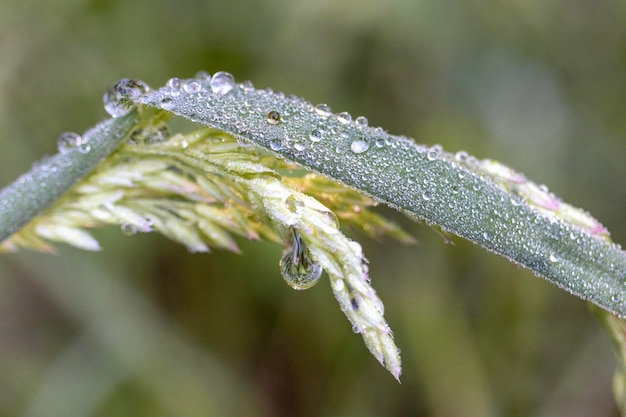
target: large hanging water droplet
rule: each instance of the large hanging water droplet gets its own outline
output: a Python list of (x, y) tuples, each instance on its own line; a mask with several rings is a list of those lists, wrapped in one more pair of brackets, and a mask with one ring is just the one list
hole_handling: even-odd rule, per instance
[(282, 275), (288, 285), (297, 290), (307, 289), (313, 286), (319, 279), (322, 272), (322, 268), (320, 264), (314, 261), (300, 234), (294, 229), (292, 229), (292, 238), (290, 239), (289, 246), (284, 250), (283, 255), (279, 263)]
[(76, 133), (72, 132), (64, 132), (58, 137), (57, 142), (57, 146), (58, 150), (61, 154), (65, 154), (69, 152), (74, 149), (78, 148), (81, 144), (82, 140), (81, 136)]
[(351, 151), (357, 154), (359, 154), (365, 152), (369, 147), (369, 142), (363, 139), (360, 139), (353, 141), (350, 146)]
[(235, 79), (230, 73), (221, 71), (214, 74), (209, 83), (212, 91), (217, 94), (223, 95), (228, 93), (234, 88), (235, 84)]
[(150, 90), (149, 86), (142, 81), (138, 80), (122, 79), (109, 88), (103, 95), (103, 101), (105, 109), (112, 117), (119, 117), (128, 113), (134, 106), (133, 101), (137, 99)]

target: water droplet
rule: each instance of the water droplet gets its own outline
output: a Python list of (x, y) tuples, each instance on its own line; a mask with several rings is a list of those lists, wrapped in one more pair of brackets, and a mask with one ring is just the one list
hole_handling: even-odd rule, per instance
[(438, 159), (438, 152), (435, 150), (429, 150), (427, 154), (427, 159), (430, 161), (434, 161)]
[(255, 90), (254, 86), (252, 82), (248, 80), (246, 80), (240, 84), (243, 91), (247, 93)]
[(132, 224), (122, 224), (121, 226), (121, 230), (124, 235), (129, 236), (136, 234), (138, 231), (138, 227)]
[(515, 206), (519, 206), (523, 204), (524, 200), (522, 196), (515, 194), (517, 195), (513, 195), (510, 199), (511, 203)]
[(166, 83), (167, 88), (169, 89), (172, 96), (176, 96), (180, 95), (182, 87), (182, 83), (180, 79), (175, 77), (169, 79)]
[(377, 139), (376, 139), (375, 143), (376, 147), (381, 148), (385, 145), (385, 140), (381, 138)]
[(466, 161), (469, 155), (468, 154), (466, 151), (457, 151), (455, 155), (455, 160), (462, 163)]
[(160, 103), (162, 108), (166, 110), (172, 110), (174, 106), (174, 104), (172, 98), (168, 97), (163, 97), (165, 98), (162, 98)]
[(311, 132), (309, 136), (311, 141), (315, 143), (320, 142), (322, 138), (322, 133), (318, 130), (316, 129)]
[(279, 112), (274, 110), (271, 110), (266, 116), (266, 120), (269, 124), (274, 125), (278, 124), (281, 120), (281, 116)]
[(90, 152), (91, 148), (91, 147), (89, 144), (85, 143), (86, 144), (83, 144), (78, 147), (78, 151), (83, 154)]
[(424, 200), (428, 201), (432, 199), (433, 195), (431, 191), (425, 191), (422, 196)]
[(193, 80), (184, 82), (183, 87), (186, 93), (196, 93), (201, 92), (202, 88), (201, 84), (197, 81)]
[(309, 251), (302, 239), (301, 235), (294, 229), (292, 229), (292, 237), (290, 240), (289, 245), (284, 251), (279, 263), (282, 275), (288, 285), (297, 290), (302, 290), (312, 287), (320, 278), (322, 271), (321, 265), (313, 260)]
[(353, 325), (352, 327), (352, 331), (355, 333), (361, 333), (361, 330), (359, 326), (357, 325)]
[(64, 132), (58, 137), (57, 142), (57, 146), (58, 150), (61, 154), (65, 154), (76, 148), (81, 145), (82, 141), (81, 136), (76, 133), (72, 132)]
[(148, 144), (152, 144), (164, 142), (170, 135), (169, 129), (167, 125), (163, 124), (158, 126), (151, 126), (144, 128), (138, 128), (132, 132), (129, 139), (129, 143), (133, 145)]
[(297, 151), (303, 151), (305, 149), (305, 145), (301, 143), (295, 143), (294, 145), (294, 149)]
[(347, 112), (342, 112), (337, 115), (337, 117), (338, 121), (345, 124), (346, 123), (350, 122), (352, 120), (352, 116)]
[(355, 120), (356, 124), (360, 127), (367, 127), (368, 125), (368, 120), (366, 117), (362, 116), (358, 116)]
[(360, 139), (353, 141), (350, 146), (351, 151), (357, 154), (359, 154), (365, 152), (369, 147), (369, 142), (363, 139)]
[(122, 79), (109, 88), (103, 95), (103, 99), (104, 107), (108, 114), (114, 117), (119, 117), (128, 113), (134, 106), (133, 100), (135, 100), (150, 90), (147, 84), (140, 80)]
[(554, 263), (558, 262), (558, 258), (553, 254), (550, 254), (549, 257), (549, 261), (553, 263)]
[(195, 76), (196, 79), (202, 82), (206, 82), (210, 81), (211, 77), (211, 75), (206, 71), (200, 70), (202, 71), (198, 71)]
[(235, 84), (235, 79), (230, 73), (221, 71), (214, 74), (210, 81), (210, 85), (212, 92), (221, 95), (227, 94), (229, 92), (234, 88)]
[(315, 106), (315, 110), (319, 115), (324, 116), (328, 116), (331, 112), (332, 111), (330, 106), (328, 104), (322, 103)]
[(485, 231), (483, 234), (484, 239), (487, 240), (491, 240), (492, 236), (492, 233), (488, 231)]
[(270, 141), (270, 148), (274, 151), (278, 151), (282, 150), (284, 146), (282, 140), (278, 139), (274, 139)]
[(299, 201), (295, 194), (291, 194), (285, 201), (285, 205), (292, 213), (296, 213), (297, 214), (299, 210), (305, 206), (304, 202), (300, 200)]

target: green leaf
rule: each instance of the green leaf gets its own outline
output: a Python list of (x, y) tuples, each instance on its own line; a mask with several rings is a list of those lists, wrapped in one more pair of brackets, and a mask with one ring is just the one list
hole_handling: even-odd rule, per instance
[(304, 100), (268, 90), (255, 89), (249, 84), (236, 84), (228, 73), (216, 73), (211, 80), (190, 80), (182, 82), (182, 88), (165, 87), (136, 98), (137, 103), (163, 109), (187, 119), (226, 131), (241, 140), (266, 149), (288, 160), (341, 182), (443, 230), (460, 236), (529, 269), (560, 287), (615, 314), (626, 316), (626, 255), (618, 245), (611, 243), (606, 230), (591, 216), (560, 201), (557, 197), (506, 167), (493, 161), (479, 161), (462, 152), (453, 155), (436, 146), (430, 147), (416, 144), (409, 139), (388, 134), (380, 128), (370, 128), (364, 118), (353, 119), (347, 114), (333, 114), (326, 105), (315, 106)]
[(39, 162), (28, 172), (24, 174), (11, 184), (0, 191), (0, 242), (18, 230), (38, 214), (47, 208), (75, 184), (88, 174), (115, 149), (137, 123), (137, 112), (132, 111), (128, 115), (115, 119), (106, 120), (84, 134), (77, 146), (54, 155)]

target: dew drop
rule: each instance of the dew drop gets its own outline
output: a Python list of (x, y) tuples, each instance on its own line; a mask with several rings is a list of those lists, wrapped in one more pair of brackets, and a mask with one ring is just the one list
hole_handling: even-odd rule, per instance
[(131, 224), (126, 223), (121, 225), (121, 231), (124, 235), (129, 236), (136, 234), (138, 231), (138, 227), (132, 224)]
[(357, 154), (359, 154), (365, 152), (369, 147), (369, 142), (363, 139), (360, 139), (353, 141), (350, 146), (351, 151)]
[(315, 110), (319, 115), (324, 116), (328, 116), (331, 112), (331, 108), (328, 104), (322, 103), (315, 106)]
[(271, 110), (266, 116), (266, 120), (269, 124), (273, 125), (277, 125), (281, 120), (281, 116), (279, 112), (274, 110)]
[(243, 91), (247, 93), (250, 92), (254, 91), (254, 86), (252, 82), (248, 80), (246, 80), (240, 84)]
[(300, 200), (293, 194), (291, 194), (285, 201), (285, 206), (293, 213), (298, 213), (299, 210), (305, 206), (304, 202)]
[(322, 138), (322, 133), (318, 130), (316, 129), (311, 132), (309, 136), (310, 140), (315, 143), (320, 142)]
[(308, 289), (317, 283), (322, 273), (322, 266), (313, 259), (300, 234), (294, 229), (292, 229), (292, 237), (287, 248), (284, 251), (279, 263), (282, 275), (288, 285), (297, 290)]
[(210, 81), (210, 85), (212, 92), (221, 95), (227, 94), (229, 92), (234, 88), (235, 84), (235, 79), (230, 73), (221, 71), (214, 74)]
[(274, 151), (279, 151), (283, 149), (283, 144), (281, 140), (279, 139), (274, 139), (270, 141), (270, 148)]
[(362, 116), (358, 116), (355, 120), (356, 124), (360, 127), (367, 127), (368, 125), (368, 120), (366, 117)]
[(469, 156), (467, 152), (465, 151), (457, 151), (455, 155), (455, 160), (462, 163), (467, 161), (468, 156)]
[(294, 149), (297, 151), (303, 151), (305, 149), (305, 145), (301, 143), (295, 143), (294, 145)]
[(140, 80), (122, 79), (109, 88), (103, 95), (103, 99), (104, 107), (108, 114), (115, 118), (127, 114), (134, 106), (133, 101), (149, 91), (150, 89), (147, 84)]
[(85, 143), (86, 144), (83, 144), (78, 147), (78, 151), (83, 154), (86, 154), (90, 152), (91, 151), (91, 147), (89, 144)]
[(195, 76), (196, 79), (202, 82), (206, 82), (210, 81), (211, 77), (211, 75), (206, 71), (200, 70), (202, 71), (198, 71)]
[(523, 204), (524, 200), (522, 196), (520, 195), (513, 195), (510, 199), (512, 205), (515, 206), (519, 206)]
[(483, 234), (484, 239), (487, 240), (491, 240), (492, 238), (493, 237), (491, 232), (487, 231), (486, 230)]
[(346, 123), (350, 122), (352, 120), (352, 116), (347, 112), (342, 112), (337, 115), (337, 117), (338, 121), (345, 124)]
[(69, 152), (74, 149), (78, 148), (81, 144), (82, 140), (81, 136), (76, 133), (72, 132), (64, 132), (58, 137), (57, 142), (57, 146), (58, 150), (61, 154), (65, 154)]
[(430, 161), (434, 161), (438, 159), (438, 152), (434, 150), (429, 150), (427, 154), (427, 159)]
[(380, 138), (378, 139), (376, 139), (375, 143), (376, 147), (381, 148), (385, 145), (385, 143), (384, 139)]
[(429, 201), (433, 198), (433, 195), (431, 191), (425, 191), (422, 196), (424, 200)]
[(172, 98), (168, 97), (163, 97), (165, 98), (162, 98), (160, 103), (161, 107), (162, 108), (166, 110), (172, 110), (174, 106), (174, 104)]
[(182, 83), (180, 79), (175, 77), (169, 79), (166, 83), (166, 87), (170, 90), (170, 94), (173, 96), (177, 96), (181, 94), (180, 93), (182, 88)]
[(549, 257), (549, 261), (553, 263), (554, 263), (558, 262), (558, 258), (553, 254), (550, 254)]
[(188, 93), (196, 93), (200, 92), (202, 88), (201, 84), (197, 81), (193, 80), (189, 81), (188, 81), (183, 84), (183, 89)]

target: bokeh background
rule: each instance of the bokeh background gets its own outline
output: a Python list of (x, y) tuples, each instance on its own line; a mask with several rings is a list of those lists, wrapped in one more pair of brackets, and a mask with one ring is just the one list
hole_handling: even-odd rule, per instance
[[(607, 337), (582, 302), (509, 263), (457, 238), (448, 246), (434, 232), (381, 208), (406, 226), (420, 242), (410, 248), (391, 241), (377, 242), (351, 232), (364, 246), (373, 279), (403, 354), (404, 371), (400, 385), (371, 357), (338, 308), (326, 281), (303, 293), (284, 285), (277, 266), (281, 250), (277, 244), (240, 241), (244, 255), (217, 252), (207, 255), (191, 254), (157, 234), (125, 236), (115, 227), (95, 232), (105, 250), (95, 255), (60, 246), (56, 256), (24, 252), (0, 256), (0, 416), (152, 416), (467, 416), (618, 416), (610, 393), (614, 360)], [(575, 205), (587, 209), (610, 229), (615, 240), (626, 244), (626, 140), (626, 2), (619, 0), (390, 0), (386, 1), (328, 0), (212, 0), (206, 1), (90, 0), (3, 0), (0, 6), (0, 185), (9, 183), (44, 154), (54, 154), (56, 137), (66, 130), (82, 132), (106, 116), (100, 98), (110, 84), (123, 77), (139, 78), (156, 87), (172, 76), (191, 77), (199, 70), (226, 70), (261, 87), (266, 86), (370, 118), (370, 124), (454, 151), (463, 149), (479, 157), (497, 159), (521, 171)]]

